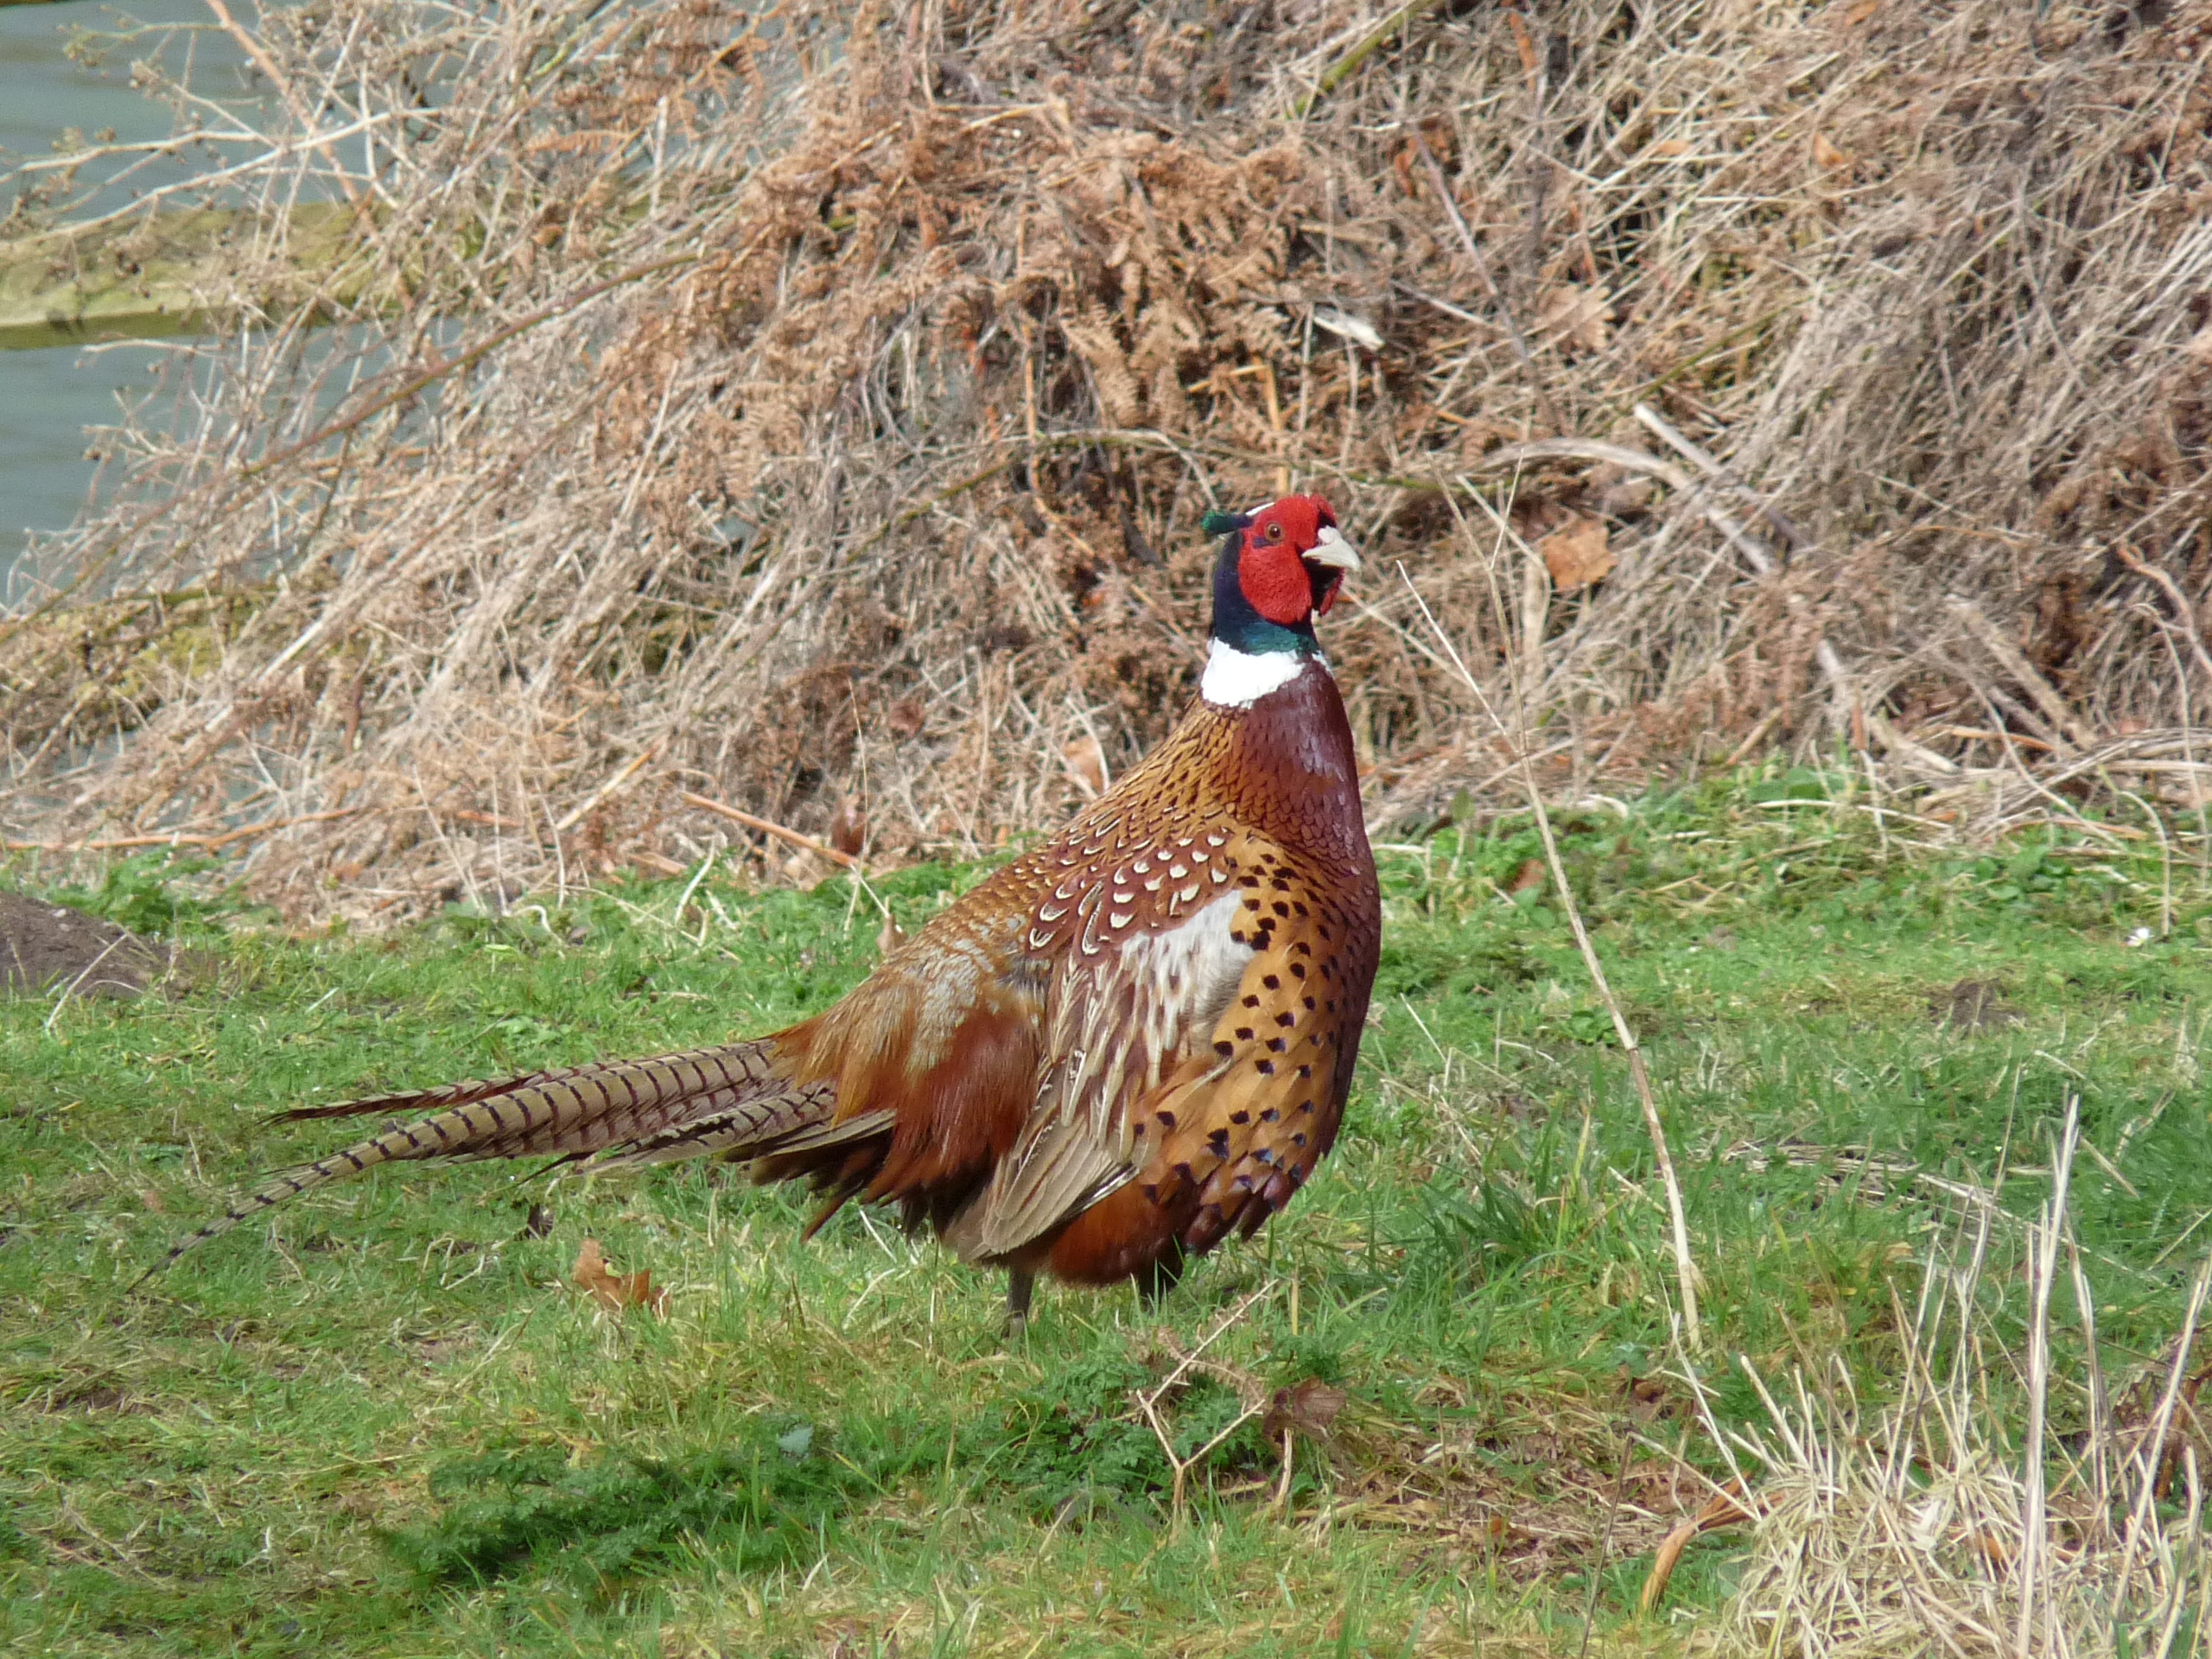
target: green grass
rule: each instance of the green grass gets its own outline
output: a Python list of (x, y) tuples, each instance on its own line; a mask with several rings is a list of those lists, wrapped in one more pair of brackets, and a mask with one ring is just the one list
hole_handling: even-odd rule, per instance
[[(697, 1166), (546, 1185), (505, 1165), (381, 1173), (221, 1240), (133, 1293), (167, 1243), (271, 1166), (340, 1141), (341, 1126), (264, 1127), (272, 1107), (727, 1039), (820, 1008), (868, 971), (877, 924), (842, 880), (809, 894), (658, 883), (373, 938), (287, 937), (142, 859), (75, 900), (180, 931), (209, 964), (197, 986), (169, 1000), (0, 1002), (0, 1645), (22, 1654), (868, 1654), (1563, 1653), (1592, 1652), (1669, 1651), (1730, 1592), (1729, 1535), (1694, 1546), (1658, 1619), (1633, 1611), (1650, 1550), (1715, 1459), (1669, 1355), (1672, 1272), (1652, 1158), (1608, 1025), (1543, 890), (1508, 891), (1539, 847), (1524, 822), (1384, 850), (1388, 942), (1357, 1089), (1340, 1147), (1287, 1217), (1202, 1264), (1164, 1304), (1046, 1287), (1026, 1340), (1001, 1339), (1000, 1285), (853, 1211), (801, 1246), (806, 1199)], [(1984, 852), (1916, 845), (1797, 772), (1569, 815), (1560, 826), (1585, 912), (1649, 1054), (1684, 1185), (1713, 1346), (1699, 1368), (1724, 1420), (1759, 1414), (1734, 1354), (1770, 1375), (1837, 1366), (1879, 1399), (1925, 1257), (1953, 1236), (1960, 1205), (1924, 1177), (2000, 1186), (2012, 1217), (2042, 1202), (2049, 1135), (2076, 1094), (2088, 1141), (2074, 1205), (2114, 1378), (2158, 1359), (2212, 1232), (2212, 1126), (2198, 1073), (2212, 998), (2212, 906), (2193, 866), (2163, 867), (2154, 843), (2049, 829)], [(1169, 1463), (1132, 1401), (1256, 1292), (1162, 1410), (1182, 1458), (1273, 1390), (1317, 1377), (1346, 1392), (1326, 1448), (1300, 1448), (1287, 1517), (1272, 1512), (1279, 1453), (1249, 1421), (1196, 1470), (1187, 1515), (1168, 1515)], [(567, 1282), (584, 1236), (673, 1288), (664, 1319), (606, 1316)], [(981, 872), (924, 868), (880, 884), (909, 926)], [(1965, 1030), (1938, 1018), (1961, 979), (1996, 984), (2012, 1014)], [(2057, 1413), (2080, 1410), (2078, 1342), (2063, 1316)], [(1989, 1274), (1998, 1328), (2025, 1312), (2018, 1274)], [(1993, 1252), (2016, 1260), (2020, 1229), (2000, 1220)]]

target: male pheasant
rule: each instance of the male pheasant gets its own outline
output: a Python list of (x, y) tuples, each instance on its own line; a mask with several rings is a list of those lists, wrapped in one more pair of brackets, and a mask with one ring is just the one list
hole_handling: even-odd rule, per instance
[(1202, 695), (1165, 743), (1049, 841), (1001, 869), (890, 952), (868, 978), (825, 1013), (767, 1036), (721, 1047), (290, 1111), (288, 1119), (429, 1112), (280, 1178), (173, 1249), (168, 1260), (259, 1211), (328, 1181), (394, 1160), (556, 1156), (607, 1166), (711, 1155), (752, 1161), (757, 1179), (808, 1178), (826, 1197), (815, 1228), (850, 1198), (900, 1205), (909, 1226), (926, 1223), (964, 1260), (1010, 1270), (1009, 1312), (1025, 1317), (1035, 1274), (1096, 1286), (1134, 1278), (1153, 1295), (1233, 1230), (1249, 1236), (1305, 1183), (1336, 1136), (1356, 1060), (1379, 949), (1380, 905), (1346, 715), (1313, 629), (1359, 560), (1322, 499), (1291, 495), (1248, 514), (1208, 514), (1205, 530), (1222, 536)]

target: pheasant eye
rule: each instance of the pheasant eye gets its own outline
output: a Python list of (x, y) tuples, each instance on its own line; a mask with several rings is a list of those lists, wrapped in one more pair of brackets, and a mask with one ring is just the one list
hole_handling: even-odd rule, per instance
[(1270, 522), (1264, 528), (1265, 539), (1271, 543), (1280, 542), (1283, 537), (1283, 529), (1280, 522)]

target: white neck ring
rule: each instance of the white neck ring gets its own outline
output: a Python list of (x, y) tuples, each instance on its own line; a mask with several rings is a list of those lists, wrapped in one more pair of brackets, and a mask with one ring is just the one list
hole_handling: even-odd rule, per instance
[(1217, 639), (1211, 640), (1208, 659), (1201, 678), (1200, 693), (1206, 702), (1226, 709), (1247, 709), (1259, 699), (1292, 682), (1311, 662), (1327, 672), (1325, 659), (1300, 652), (1243, 652)]

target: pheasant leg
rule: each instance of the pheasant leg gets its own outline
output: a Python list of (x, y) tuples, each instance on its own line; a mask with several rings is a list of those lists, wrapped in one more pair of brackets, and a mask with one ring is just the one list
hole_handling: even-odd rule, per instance
[(1010, 1269), (1006, 1301), (1008, 1333), (1019, 1332), (1026, 1325), (1030, 1313), (1035, 1281), (1034, 1274)]

